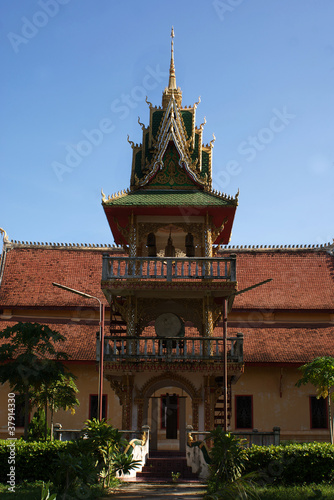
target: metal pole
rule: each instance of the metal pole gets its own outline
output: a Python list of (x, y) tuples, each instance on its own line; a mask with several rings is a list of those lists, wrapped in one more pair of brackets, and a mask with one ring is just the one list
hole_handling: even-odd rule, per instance
[(100, 301), (100, 348), (99, 371), (99, 380), (98, 403), (98, 418), (101, 423), (103, 416), (103, 390), (104, 366), (103, 362), (104, 358), (104, 324), (105, 308), (104, 304)]
[(98, 418), (100, 422), (102, 419), (103, 397), (103, 372), (104, 344), (104, 332), (105, 310), (105, 306), (98, 297), (93, 296), (89, 294), (77, 290), (58, 283), (53, 282), (52, 285), (72, 293), (82, 296), (86, 298), (97, 300), (99, 303), (99, 351), (100, 355), (99, 364), (99, 371), (98, 394)]
[(227, 365), (227, 300), (228, 299), (224, 298), (223, 307), (223, 340), (224, 362), (224, 432), (227, 433), (227, 407), (228, 409), (227, 400), (227, 372), (228, 374)]

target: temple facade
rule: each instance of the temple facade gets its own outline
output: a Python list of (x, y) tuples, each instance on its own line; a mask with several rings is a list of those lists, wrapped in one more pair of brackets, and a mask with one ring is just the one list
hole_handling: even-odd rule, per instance
[[(148, 101), (149, 115), (148, 125), (141, 124), (142, 144), (130, 142), (133, 154), (129, 188), (107, 197), (102, 191), (102, 205), (115, 242), (114, 246), (22, 242), (10, 241), (5, 233), (0, 269), (0, 331), (22, 320), (47, 324), (67, 338), (61, 347), (71, 358), (65, 363), (77, 377), (80, 405), (74, 415), (60, 410), (55, 417), (66, 429), (81, 429), (86, 419), (98, 415), (98, 403), (100, 354), (99, 311), (95, 300), (52, 287), (54, 281), (97, 298), (105, 305), (103, 341), (103, 416), (120, 429), (135, 430), (149, 424), (151, 431), (151, 450), (186, 450), (186, 427), (191, 425), (194, 431), (209, 431), (219, 425), (231, 431), (271, 431), (273, 427), (281, 427), (281, 439), (304, 441), (329, 439), (327, 401), (316, 399), (315, 387), (309, 386), (298, 388), (294, 385), (299, 377), (298, 367), (319, 355), (334, 355), (334, 292), (333, 284), (334, 244), (301, 247), (234, 247), (229, 244), (239, 193), (233, 196), (212, 190), (212, 143), (203, 145), (203, 124), (196, 126), (196, 109), (199, 103), (183, 106), (181, 89), (176, 85), (173, 31), (168, 87), (163, 91), (161, 106), (155, 106)], [(0, 391), (0, 424), (2, 435), (6, 433), (6, 398), (10, 389), (5, 384)]]

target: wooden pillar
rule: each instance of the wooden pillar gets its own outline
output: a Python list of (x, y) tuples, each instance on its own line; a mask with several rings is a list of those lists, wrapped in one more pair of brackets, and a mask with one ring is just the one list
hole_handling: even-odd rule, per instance
[(200, 398), (193, 398), (192, 401), (192, 424), (193, 430), (198, 431), (199, 429), (199, 404), (203, 402), (202, 401)]
[(123, 401), (122, 412), (122, 426), (124, 430), (131, 430), (132, 424), (132, 416), (133, 394), (133, 385), (134, 377), (126, 374), (124, 383), (125, 387), (125, 393)]
[(204, 379), (204, 423), (205, 431), (211, 431), (213, 428), (213, 423), (214, 421), (213, 416), (214, 414), (212, 402), (211, 385), (211, 383), (210, 376), (205, 376)]
[(212, 256), (212, 231), (208, 213), (206, 215), (206, 220), (204, 234), (205, 253), (205, 257), (211, 258)]
[(179, 404), (179, 449), (182, 453), (186, 451), (186, 398), (184, 397), (180, 397), (178, 398)]
[(151, 401), (152, 401), (151, 420), (151, 432), (150, 449), (155, 452), (158, 448), (158, 429), (159, 427), (158, 416), (159, 405), (158, 407), (159, 398), (155, 397), (153, 397)]

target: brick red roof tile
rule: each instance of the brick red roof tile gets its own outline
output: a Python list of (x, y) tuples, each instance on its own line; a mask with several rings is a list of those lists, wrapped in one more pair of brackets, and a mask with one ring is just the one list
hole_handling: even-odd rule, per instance
[[(334, 356), (334, 325), (325, 327), (277, 327), (273, 326), (269, 328), (239, 328), (235, 331), (233, 328), (229, 328), (228, 336), (233, 335), (236, 331), (244, 333), (244, 359), (245, 363), (306, 363), (319, 356)], [(216, 335), (223, 335), (222, 329), (219, 328), (215, 330)]]
[[(284, 363), (303, 364), (310, 361), (318, 356), (334, 356), (334, 326), (316, 328), (310, 327), (301, 327), (239, 328), (235, 330), (229, 327), (228, 336), (234, 336), (236, 331), (244, 333), (244, 363)], [(70, 360), (81, 361), (96, 361), (96, 334), (99, 326), (68, 323), (46, 323), (49, 327), (65, 336), (67, 341), (59, 344), (59, 350), (64, 351), (70, 356)], [(0, 321), (0, 331), (7, 327), (15, 325), (15, 321)], [(218, 336), (223, 336), (222, 328), (217, 328), (214, 333)]]
[[(32, 247), (16, 246), (7, 253), (2, 283), (0, 287), (0, 307), (13, 307), (17, 306), (32, 307), (96, 307), (96, 302), (53, 287), (51, 282), (57, 282), (104, 299), (100, 286), (102, 271), (102, 254), (106, 249), (96, 249)], [(334, 256), (325, 251), (303, 250), (262, 251), (237, 252), (237, 277), (239, 290), (269, 278), (273, 281), (236, 297), (234, 303), (234, 309), (326, 309), (334, 310)], [(229, 255), (226, 251), (222, 256)]]
[(59, 249), (37, 247), (35, 248), (13, 248), (7, 254), (3, 279), (0, 289), (0, 307), (22, 306), (27, 307), (62, 307), (66, 306), (77, 307), (97, 307), (97, 302), (91, 299), (87, 299), (52, 286), (52, 282), (56, 282), (89, 294), (98, 297), (106, 302), (100, 286), (102, 274), (102, 251), (91, 250)]
[[(56, 350), (65, 352), (69, 356), (69, 360), (82, 361), (96, 361), (96, 334), (99, 330), (99, 325), (91, 325), (71, 323), (63, 324), (65, 323), (48, 323), (40, 321), (41, 324), (45, 324), (55, 331), (62, 334), (67, 339), (63, 342), (58, 342), (56, 345)], [(9, 326), (10, 327), (14, 326), (17, 322), (15, 321), (6, 321), (0, 320), (0, 332)]]
[(238, 289), (240, 290), (272, 277), (272, 282), (263, 285), (236, 297), (233, 305), (234, 309), (323, 309), (334, 309), (334, 256), (324, 251), (312, 251), (303, 250), (299, 251), (257, 251), (237, 253), (237, 273)]

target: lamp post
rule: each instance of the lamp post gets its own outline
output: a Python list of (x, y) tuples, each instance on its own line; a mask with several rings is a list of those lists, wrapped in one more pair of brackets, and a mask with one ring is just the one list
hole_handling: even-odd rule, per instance
[(59, 288), (63, 289), (69, 292), (77, 294), (86, 298), (97, 300), (99, 303), (99, 352), (100, 356), (99, 361), (99, 374), (98, 397), (98, 418), (100, 422), (102, 420), (103, 386), (103, 370), (104, 348), (104, 324), (105, 310), (105, 306), (98, 297), (93, 296), (89, 294), (73, 289), (61, 284), (53, 282), (52, 285)]

